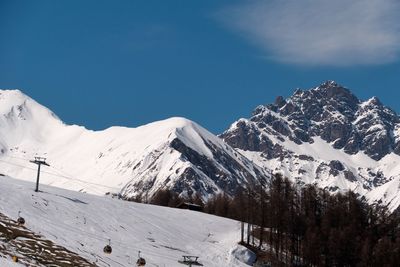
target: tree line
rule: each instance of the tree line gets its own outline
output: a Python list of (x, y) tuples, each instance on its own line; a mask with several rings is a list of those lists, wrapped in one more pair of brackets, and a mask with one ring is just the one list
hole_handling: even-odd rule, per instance
[(205, 204), (205, 212), (246, 222), (254, 226), (248, 229), (252, 236), (247, 236), (242, 242), (257, 249), (273, 266), (398, 266), (400, 262), (400, 213), (390, 213), (384, 206), (372, 206), (352, 192), (332, 194), (313, 185), (307, 185), (297, 189), (288, 179), (276, 174), (268, 183), (262, 186), (239, 191), (233, 199), (223, 194), (216, 195)]

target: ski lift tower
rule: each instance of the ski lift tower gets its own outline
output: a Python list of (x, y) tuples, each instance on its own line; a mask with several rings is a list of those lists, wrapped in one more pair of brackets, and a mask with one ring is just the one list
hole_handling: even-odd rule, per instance
[(30, 162), (38, 165), (38, 170), (37, 174), (36, 187), (35, 192), (38, 192), (39, 190), (39, 183), (40, 173), (41, 165), (51, 166), (46, 162), (46, 158), (40, 157), (35, 157), (35, 159), (30, 161)]

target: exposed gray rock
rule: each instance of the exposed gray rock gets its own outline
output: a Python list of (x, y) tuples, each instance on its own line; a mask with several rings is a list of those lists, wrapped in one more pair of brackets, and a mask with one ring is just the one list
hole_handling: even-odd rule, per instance
[(356, 182), (357, 180), (356, 176), (350, 171), (346, 170), (347, 171), (344, 171), (345, 178), (351, 182)]
[(285, 105), (286, 103), (285, 99), (281, 96), (278, 96), (275, 101), (274, 103), (276, 107), (277, 106), (279, 108)]
[(301, 155), (298, 156), (300, 160), (313, 161), (314, 161), (314, 158), (310, 156), (301, 154)]
[(344, 170), (345, 168), (341, 162), (336, 160), (334, 160), (329, 163), (330, 170), (330, 174), (335, 175), (333, 176), (337, 176), (339, 173), (340, 172)]
[(228, 144), (233, 144), (232, 147), (239, 148), (243, 150), (256, 151), (264, 151), (274, 146), (272, 142), (268, 137), (262, 135), (261, 131), (259, 129), (255, 124), (242, 120), (236, 122), (235, 129), (229, 132), (225, 133), (221, 136)]

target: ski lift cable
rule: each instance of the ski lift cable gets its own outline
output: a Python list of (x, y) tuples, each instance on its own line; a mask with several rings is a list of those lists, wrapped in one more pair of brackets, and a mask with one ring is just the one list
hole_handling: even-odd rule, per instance
[[(111, 189), (120, 190), (119, 188), (108, 186), (91, 182), (89, 182), (79, 179), (70, 177), (63, 175), (58, 174), (46, 171), (42, 171), (40, 172), (45, 173), (51, 175), (52, 175), (70, 180), (77, 181), (78, 181), (85, 184), (93, 185), (97, 186)], [(30, 168), (32, 167), (25, 166), (11, 162), (10, 162), (0, 159), (0, 163), (1, 162), (12, 165), (27, 169), (31, 170), (36, 172), (37, 170), (34, 168)], [(58, 169), (52, 168), (56, 170)]]
[[(105, 185), (93, 183), (82, 180), (72, 177), (74, 175), (69, 174), (64, 171), (59, 169), (52, 165), (51, 166), (47, 166), (59, 172), (65, 173), (63, 174), (57, 174), (49, 172), (43, 171), (41, 172), (45, 173), (61, 177), (73, 180), (81, 181), (81, 182), (99, 186), (108, 188), (113, 189), (119, 189), (119, 188), (107, 186)], [(26, 161), (30, 160), (28, 158), (18, 157), (7, 155), (3, 155), (3, 157), (7, 157), (11, 158), (20, 159)], [(31, 169), (36, 171), (36, 169), (28, 167), (22, 165), (18, 165), (19, 167)], [(12, 163), (10, 162), (10, 164), (14, 164)]]
[[(74, 178), (70, 176), (62, 175), (58, 174), (58, 176), (63, 177), (67, 179), (69, 179), (79, 181), (83, 183), (84, 183), (100, 186), (106, 188), (121, 190), (119, 188), (108, 186), (100, 184), (89, 182), (76, 178)], [(50, 168), (55, 169), (53, 170), (64, 172), (60, 170), (59, 169), (54, 167), (55, 166), (50, 166)]]
[[(94, 185), (106, 188), (114, 189), (118, 189), (119, 188), (113, 187), (112, 187), (104, 185), (91, 182), (88, 182), (80, 179), (67, 176), (53, 173), (44, 171), (42, 172), (45, 173), (53, 175), (67, 179), (81, 182), (87, 184)], [(51, 166), (49, 167), (53, 169), (55, 170), (59, 170)]]
[[(79, 181), (83, 183), (88, 184), (94, 185), (106, 188), (115, 189), (119, 190), (119, 188), (113, 187), (108, 186), (100, 184), (89, 182), (75, 178), (69, 176), (63, 175), (58, 174), (46, 171), (42, 171), (42, 173), (46, 173), (47, 174), (56, 176), (64, 178), (71, 180)], [(31, 170), (36, 172), (37, 170), (34, 168), (10, 162), (3, 160), (0, 159), (1, 163), (2, 162), (23, 168)], [(54, 166), (48, 166), (51, 168), (57, 171), (61, 171), (60, 170), (53, 167)], [(4, 156), (7, 157), (11, 157), (9, 156)], [(23, 159), (26, 160), (28, 159)], [(16, 158), (15, 156), (14, 158)]]
[(0, 163), (1, 162), (12, 165), (17, 166), (22, 168), (31, 169), (29, 170), (37, 171), (36, 169), (26, 166), (21, 165), (14, 163), (10, 162), (0, 159)]
[(21, 157), (12, 156), (7, 154), (6, 155), (2, 155), (2, 157), (7, 157), (11, 158), (18, 159), (26, 161), (30, 159), (29, 158)]

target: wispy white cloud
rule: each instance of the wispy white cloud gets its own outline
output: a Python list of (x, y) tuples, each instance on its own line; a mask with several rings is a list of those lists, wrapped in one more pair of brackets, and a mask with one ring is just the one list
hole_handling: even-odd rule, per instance
[(225, 8), (219, 13), (219, 17), (228, 25), (242, 34), (254, 43), (263, 48), (267, 56), (277, 61), (293, 64), (308, 65), (333, 65), (337, 66), (356, 65), (382, 64), (396, 61), (400, 55), (400, 0), (255, 0), (237, 5)]

